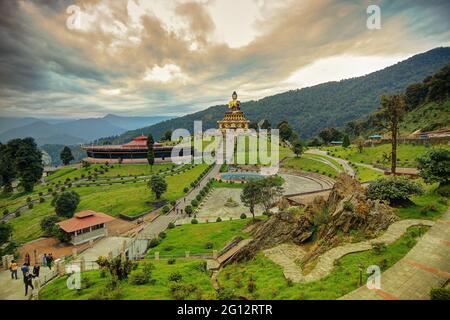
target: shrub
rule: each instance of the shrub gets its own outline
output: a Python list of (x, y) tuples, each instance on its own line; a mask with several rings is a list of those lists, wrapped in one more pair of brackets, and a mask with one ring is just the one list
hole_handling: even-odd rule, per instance
[(169, 246), (166, 246), (162, 249), (165, 251), (170, 251), (174, 249), (175, 247), (171, 245), (167, 245)]
[(437, 206), (433, 204), (429, 204), (425, 206), (420, 210), (421, 215), (425, 215), (429, 212), (437, 212), (439, 211), (437, 207), (435, 207)]
[(222, 219), (219, 217), (217, 217), (216, 222), (222, 222)]
[(170, 204), (171, 206), (175, 206), (176, 204), (176, 200), (172, 200), (171, 202), (170, 200)]
[(448, 288), (439, 288), (435, 289), (431, 289), (430, 294), (430, 299), (433, 300), (450, 300), (450, 289)]
[(27, 197), (26, 200), (27, 202), (31, 202), (32, 200), (32, 198), (31, 197)]
[(45, 198), (41, 197), (39, 199), (40, 204), (41, 203), (45, 202)]
[(249, 293), (254, 293), (256, 290), (256, 283), (252, 280), (250, 280), (247, 286), (247, 289)]
[(212, 242), (207, 242), (205, 245), (205, 249), (212, 249), (214, 246)]
[(247, 217), (248, 216), (244, 213), (243, 212), (240, 216), (241, 219), (246, 219)]
[(150, 240), (149, 245), (150, 248), (153, 248), (159, 245), (160, 241), (158, 238), (154, 238)]
[(187, 205), (185, 208), (185, 211), (190, 217), (193, 212), (193, 207), (191, 205)]
[(194, 224), (198, 224), (198, 220), (194, 218), (194, 219), (191, 220), (191, 223)]
[(202, 198), (201, 194), (198, 194), (196, 197), (196, 199), (199, 203), (202, 199)]
[(183, 190), (184, 194), (185, 193), (189, 192), (189, 188), (187, 187), (186, 186)]
[(5, 216), (9, 214), (9, 210), (7, 209), (6, 208), (3, 212), (4, 217)]
[(170, 222), (168, 226), (169, 229), (171, 229), (175, 228), (175, 224), (172, 222)]
[(168, 259), (167, 263), (170, 265), (172, 265), (176, 263), (176, 259), (173, 258), (169, 258), (171, 259)]
[(28, 205), (28, 209), (32, 209), (33, 207), (33, 203), (29, 203)]
[(379, 243), (373, 243), (372, 246), (372, 250), (375, 255), (379, 255), (386, 251), (387, 249), (386, 244), (381, 242)]
[(353, 203), (349, 201), (345, 201), (343, 204), (343, 208), (345, 211), (354, 212), (354, 207)]
[(170, 287), (169, 291), (172, 297), (176, 300), (183, 300), (187, 299), (189, 295), (193, 292), (197, 290), (197, 288), (195, 285), (189, 284), (173, 283)]
[(159, 234), (159, 238), (163, 239), (167, 237), (165, 236), (167, 236), (165, 232), (160, 232)]
[(415, 194), (422, 194), (423, 190), (419, 184), (402, 177), (392, 177), (388, 178), (382, 178), (375, 181), (369, 184), (367, 191), (368, 196), (370, 199), (385, 200), (389, 201), (390, 204), (396, 205), (400, 205), (409, 203), (410, 201), (408, 197)]
[(181, 273), (177, 271), (172, 273), (171, 273), (168, 278), (169, 281), (177, 282), (181, 281), (183, 277)]
[(142, 271), (138, 271), (131, 273), (131, 274), (129, 279), (131, 283), (135, 285), (143, 285), (149, 283), (150, 279), (150, 275)]
[(191, 201), (191, 205), (194, 207), (197, 207), (198, 205), (198, 201), (195, 199)]
[(165, 214), (169, 212), (170, 211), (170, 207), (166, 205), (162, 208), (162, 212)]

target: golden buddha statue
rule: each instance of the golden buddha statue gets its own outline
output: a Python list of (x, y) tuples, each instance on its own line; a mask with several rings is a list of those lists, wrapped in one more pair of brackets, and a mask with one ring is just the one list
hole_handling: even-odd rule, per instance
[(237, 96), (238, 97), (236, 92), (234, 91), (232, 95), (232, 100), (230, 100), (228, 104), (229, 108), (230, 109), (234, 112), (235, 111), (239, 111), (240, 109), (240, 102), (241, 101), (237, 100)]

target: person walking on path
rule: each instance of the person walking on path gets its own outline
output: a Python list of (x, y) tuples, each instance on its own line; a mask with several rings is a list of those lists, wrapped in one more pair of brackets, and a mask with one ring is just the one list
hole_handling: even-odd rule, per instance
[(25, 296), (29, 295), (28, 294), (28, 287), (31, 287), (34, 291), (33, 280), (34, 276), (30, 273), (27, 273), (24, 279), (25, 289)]
[(26, 281), (26, 277), (29, 272), (29, 268), (27, 264), (25, 262), (21, 268), (22, 273), (23, 275), (23, 279), (25, 283)]
[(35, 277), (39, 277), (40, 272), (40, 268), (39, 264), (35, 264), (33, 268), (33, 274)]
[(16, 260), (12, 260), (10, 266), (11, 275), (11, 279), (15, 279), (16, 280), (18, 279), (17, 274), (18, 265), (17, 264), (15, 261)]
[(45, 252), (42, 258), (42, 265), (44, 268), (47, 264), (47, 255)]

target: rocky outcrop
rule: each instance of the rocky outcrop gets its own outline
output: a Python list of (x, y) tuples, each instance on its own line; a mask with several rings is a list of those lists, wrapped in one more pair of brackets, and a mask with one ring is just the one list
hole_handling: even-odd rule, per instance
[(366, 239), (375, 237), (397, 219), (392, 208), (385, 204), (367, 199), (366, 192), (363, 186), (347, 174), (341, 174), (327, 199), (320, 197), (316, 198), (313, 203), (306, 208), (303, 214), (297, 217), (287, 212), (281, 212), (276, 214), (254, 231), (253, 240), (233, 257), (232, 261), (241, 261), (253, 258), (258, 251), (270, 248), (285, 242), (292, 242), (300, 245), (310, 239), (312, 235), (316, 233), (316, 244), (305, 257), (303, 263), (306, 263), (320, 254), (344, 241), (345, 237), (355, 232)]

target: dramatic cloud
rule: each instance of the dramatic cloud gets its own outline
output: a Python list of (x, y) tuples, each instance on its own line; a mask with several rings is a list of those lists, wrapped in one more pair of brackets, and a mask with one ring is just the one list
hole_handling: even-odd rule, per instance
[[(66, 0), (62, 1), (21, 0), (0, 2), (2, 17), (0, 21), (0, 115), (21, 116), (88, 117), (112, 113), (128, 115), (185, 114), (216, 104), (225, 103), (232, 91), (237, 90), (241, 100), (256, 99), (275, 93), (328, 81), (362, 75), (388, 66), (412, 55), (439, 46), (448, 46), (450, 38), (450, 3), (444, 0), (426, 1), (416, 0), (400, 1), (264, 0), (200, 0), (196, 1), (138, 0)], [(366, 26), (366, 8), (371, 4), (378, 4), (381, 9), (381, 30), (369, 30)]]

